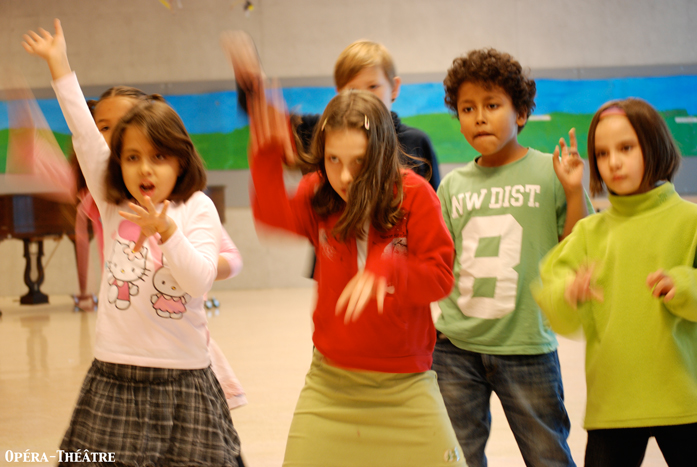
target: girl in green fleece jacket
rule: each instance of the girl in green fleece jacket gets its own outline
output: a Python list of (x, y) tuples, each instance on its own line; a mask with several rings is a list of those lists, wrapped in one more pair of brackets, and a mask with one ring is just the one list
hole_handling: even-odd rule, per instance
[(572, 335), (582, 328), (587, 341), (586, 354), (587, 401), (585, 427), (588, 431), (585, 466), (641, 466), (649, 437), (654, 436), (669, 466), (697, 466), (697, 301), (697, 205), (680, 199), (671, 181), (679, 165), (680, 155), (665, 122), (653, 107), (640, 99), (628, 99), (604, 104), (593, 117), (588, 137), (588, 151), (591, 174), (591, 192), (595, 195), (608, 188), (611, 207), (605, 211), (579, 221), (571, 234), (548, 254), (541, 264), (540, 281), (533, 286), (534, 295), (554, 330), (563, 335)]

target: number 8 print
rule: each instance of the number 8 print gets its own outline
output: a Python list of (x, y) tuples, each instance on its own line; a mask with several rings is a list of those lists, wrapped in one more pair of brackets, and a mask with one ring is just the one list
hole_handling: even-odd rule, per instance
[[(514, 269), (520, 262), (522, 243), (522, 227), (511, 214), (504, 215), (477, 217), (471, 218), (462, 232), (462, 251), (460, 257), (460, 277), (458, 285), (460, 293), (457, 303), (462, 312), (465, 316), (487, 319), (498, 319), (515, 310), (518, 274)], [(475, 257), (481, 238), (500, 237), (498, 256)], [(474, 296), (475, 279), (485, 278), (495, 279), (495, 289), (493, 297)]]

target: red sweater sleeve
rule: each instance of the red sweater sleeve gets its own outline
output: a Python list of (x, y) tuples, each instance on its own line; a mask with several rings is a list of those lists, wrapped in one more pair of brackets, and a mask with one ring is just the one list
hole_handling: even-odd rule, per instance
[(443, 220), (439, 200), (432, 188), (421, 177), (409, 172), (404, 180), (406, 221), (407, 255), (394, 254), (384, 254), (367, 259), (366, 269), (387, 278), (395, 287), (394, 295), (397, 300), (402, 301), (407, 305), (424, 305), (438, 300), (448, 295), (454, 283), (453, 271), (454, 244)]
[(303, 177), (294, 196), (288, 196), (283, 178), (283, 152), (280, 146), (261, 147), (253, 156), (251, 167), (252, 183), (250, 197), (254, 216), (256, 220), (266, 225), (304, 236), (314, 241), (313, 234), (317, 231), (315, 218), (313, 214), (310, 202), (318, 182), (318, 174), (309, 174)]

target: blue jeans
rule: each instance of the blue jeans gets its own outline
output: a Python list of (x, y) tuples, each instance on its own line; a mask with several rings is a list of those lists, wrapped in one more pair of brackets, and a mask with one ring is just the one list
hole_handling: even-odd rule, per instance
[(557, 351), (540, 355), (492, 355), (475, 353), (458, 348), (446, 339), (439, 339), (435, 345), (433, 369), (437, 372), (439, 385), (451, 421), (469, 467), (486, 467), (485, 446), (489, 437), (491, 424), (490, 399), (493, 390), (499, 397), (507, 419), (527, 466), (575, 466), (567, 442), (570, 426), (570, 422), (563, 401), (563, 389)]

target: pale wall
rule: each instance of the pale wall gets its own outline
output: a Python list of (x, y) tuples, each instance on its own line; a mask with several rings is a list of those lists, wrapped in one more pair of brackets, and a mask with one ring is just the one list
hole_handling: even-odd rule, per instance
[[(193, 85), (208, 90), (231, 87), (232, 73), (217, 42), (220, 32), (229, 29), (245, 29), (253, 35), (268, 74), (298, 83), (329, 82), (336, 56), (347, 44), (361, 37), (383, 42), (393, 54), (400, 73), (411, 80), (442, 75), (454, 57), (470, 49), (490, 46), (509, 51), (538, 76), (576, 76), (680, 73), (694, 69), (697, 62), (697, 27), (697, 2), (690, 0), (344, 0), (254, 0), (255, 9), (247, 19), (241, 11), (241, 2), (232, 0), (181, 0), (182, 10), (174, 0), (172, 13), (157, 0), (0, 0), (0, 64), (19, 68), (32, 87), (47, 89), (50, 78), (44, 62), (26, 54), (20, 45), (21, 36), (27, 29), (52, 28), (52, 18), (61, 17), (67, 38), (71, 63), (83, 86), (99, 90), (115, 84), (151, 83), (157, 92), (165, 93)], [(228, 208), (226, 228), (246, 259), (244, 270), (238, 278), (217, 284), (216, 288), (252, 288), (308, 286), (312, 283), (305, 277), (310, 258), (307, 244), (289, 241), (259, 242), (247, 207)], [(63, 239), (48, 266), (43, 290), (50, 294), (76, 293), (77, 287), (72, 244)], [(21, 241), (0, 241), (0, 295), (18, 296), (26, 291), (22, 278), (24, 268)], [(246, 172), (231, 177), (229, 173), (211, 173), (210, 181), (227, 183), (228, 206), (243, 206), (246, 202)], [(49, 255), (56, 243), (47, 240), (45, 250)], [(99, 270), (98, 260), (93, 261), (92, 271)]]
[(52, 29), (52, 18), (61, 17), (66, 34), (71, 62), (83, 85), (107, 85), (131, 83), (171, 83), (230, 79), (232, 74), (217, 43), (220, 32), (229, 29), (245, 29), (253, 35), (269, 75), (283, 78), (330, 76), (336, 56), (348, 43), (363, 37), (383, 42), (391, 50), (401, 74), (443, 73), (455, 56), (473, 48), (492, 46), (510, 52), (525, 65), (533, 69), (624, 67), (697, 64), (697, 49), (691, 45), (697, 42), (697, 2), (690, 0), (288, 0), (254, 0), (255, 9), (247, 19), (238, 0), (172, 0), (172, 13), (157, 0), (0, 0), (0, 63), (20, 66), (32, 87), (47, 87), (49, 74), (41, 61), (27, 55), (19, 44), (22, 33), (40, 26)]

